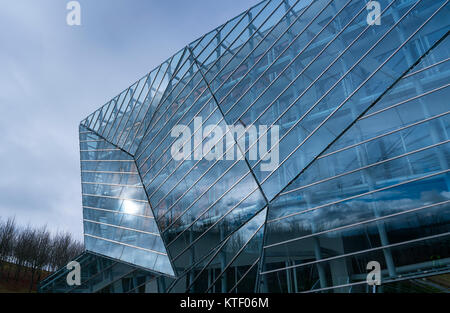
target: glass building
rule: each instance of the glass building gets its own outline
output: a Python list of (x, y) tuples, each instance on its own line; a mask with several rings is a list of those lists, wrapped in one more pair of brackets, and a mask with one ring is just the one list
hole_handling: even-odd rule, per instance
[(381, 267), (381, 284), (375, 292), (413, 291), (445, 291), (439, 281), (447, 279), (450, 271), (450, 144), (449, 139), (450, 5), (448, 0), (265, 0), (188, 45), (82, 121), (80, 125), (80, 140), (84, 229), (86, 252), (78, 258), (82, 271), (82, 285), (69, 287), (66, 283), (67, 269), (62, 269), (41, 283), (42, 292), (374, 292), (366, 281), (369, 262), (378, 262)]

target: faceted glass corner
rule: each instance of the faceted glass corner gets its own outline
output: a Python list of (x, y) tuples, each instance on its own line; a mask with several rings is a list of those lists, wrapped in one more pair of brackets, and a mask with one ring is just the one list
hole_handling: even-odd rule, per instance
[(80, 142), (83, 212), (84, 233), (86, 250), (90, 251), (148, 269), (173, 276), (174, 272), (161, 237), (133, 158), (128, 154), (84, 126), (80, 126)]

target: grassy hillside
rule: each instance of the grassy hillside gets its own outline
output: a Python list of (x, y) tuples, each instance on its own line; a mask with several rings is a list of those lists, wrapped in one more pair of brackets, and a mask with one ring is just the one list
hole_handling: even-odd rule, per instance
[[(28, 293), (30, 288), (31, 280), (31, 270), (27, 269), (22, 269), (17, 280), (16, 275), (17, 268), (16, 264), (6, 263), (3, 268), (2, 273), (0, 273), (0, 293)], [(37, 278), (40, 273), (35, 273), (35, 281), (33, 284), (32, 292), (37, 292)], [(50, 274), (49, 272), (45, 271), (41, 271), (41, 280)]]

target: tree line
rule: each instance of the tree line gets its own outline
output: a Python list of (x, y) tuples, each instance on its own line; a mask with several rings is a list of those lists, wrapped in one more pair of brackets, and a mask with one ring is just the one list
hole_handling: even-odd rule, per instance
[(14, 218), (10, 218), (4, 221), (0, 220), (0, 281), (4, 281), (15, 280), (17, 283), (22, 277), (26, 276), (31, 277), (29, 290), (31, 291), (35, 283), (40, 281), (42, 277), (43, 271), (53, 272), (65, 266), (71, 261), (83, 252), (84, 248), (83, 244), (73, 238), (71, 234), (66, 232), (59, 232), (53, 235), (49, 231), (46, 226), (39, 228), (33, 228), (29, 225), (25, 227), (19, 227)]

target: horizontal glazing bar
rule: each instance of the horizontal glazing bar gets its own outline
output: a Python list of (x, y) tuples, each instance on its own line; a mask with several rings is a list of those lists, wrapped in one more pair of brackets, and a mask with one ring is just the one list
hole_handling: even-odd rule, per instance
[(134, 175), (138, 175), (138, 173), (136, 172), (124, 172), (106, 171), (100, 171), (86, 170), (82, 170), (81, 173), (92, 173), (109, 174), (119, 174)]
[(134, 162), (134, 160), (79, 160), (82, 162)]
[(359, 168), (346, 172), (314, 182), (307, 185), (302, 186), (298, 188), (293, 189), (288, 192), (283, 193), (283, 195), (294, 192), (302, 190), (328, 181), (348, 175), (380, 165), (386, 163), (417, 153), (430, 149), (446, 144), (450, 142), (450, 140), (446, 140), (435, 144), (424, 147), (387, 159), (377, 162), (369, 164)]
[(97, 185), (101, 185), (117, 187), (137, 188), (143, 188), (143, 186), (141, 185), (133, 185), (115, 184), (106, 183), (96, 182), (85, 182), (83, 181), (80, 183), (84, 184)]
[(146, 251), (161, 255), (166, 256), (167, 256), (167, 254), (153, 250), (139, 247), (124, 243), (117, 241), (96, 236), (88, 234), (85, 233), (84, 236), (86, 236), (100, 240), (101, 240), (117, 244), (140, 250)]
[(149, 202), (145, 200), (131, 199), (124, 198), (109, 196), (100, 195), (88, 194), (82, 194), (82, 196), (99, 197), (104, 198), (108, 198), (120, 200), (136, 201), (137, 202), (147, 203)]
[(120, 211), (117, 211), (100, 208), (96, 208), (87, 206), (83, 206), (83, 208), (91, 210), (108, 212), (111, 213), (128, 215), (133, 216), (145, 218), (151, 219), (155, 219), (154, 218), (153, 216), (149, 216), (137, 214)]
[[(438, 115), (422, 120), (416, 122), (402, 127), (386, 133), (376, 136), (360, 142), (350, 145), (329, 153), (323, 155), (317, 158), (319, 160), (340, 152), (359, 146), (370, 142), (381, 138), (404, 130), (418, 125), (423, 124), (447, 115), (450, 113), (450, 111), (448, 111)], [(287, 191), (285, 192), (279, 194), (282, 195), (290, 193), (292, 191)]]
[(334, 232), (355, 227), (361, 225), (383, 220), (402, 215), (423, 210), (450, 203), (450, 200), (444, 201), (407, 210), (391, 214), (376, 218), (366, 220), (348, 225), (343, 226), (326, 230), (295, 238), (284, 241), (279, 242), (265, 246), (264, 245), (264, 249), (268, 249), (274, 247), (294, 242), (328, 233)]
[(449, 172), (450, 169), (445, 170), (434, 173), (406, 181), (386, 187), (359, 194), (354, 196), (343, 199), (325, 204), (318, 206), (299, 212), (294, 213), (274, 219), (266, 221), (267, 223), (271, 223), (294, 216), (315, 210), (325, 207), (343, 202), (361, 197), (372, 194), (378, 192), (391, 189), (400, 186), (410, 183), (418, 181)]
[(141, 230), (130, 228), (117, 225), (110, 224), (102, 222), (95, 221), (86, 219), (83, 219), (84, 222), (93, 223), (95, 224), (102, 225), (115, 228), (127, 230), (135, 232), (147, 234), (155, 236), (160, 237), (160, 235), (156, 233), (149, 232)]

